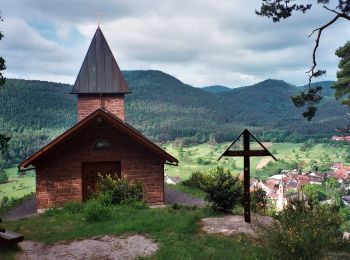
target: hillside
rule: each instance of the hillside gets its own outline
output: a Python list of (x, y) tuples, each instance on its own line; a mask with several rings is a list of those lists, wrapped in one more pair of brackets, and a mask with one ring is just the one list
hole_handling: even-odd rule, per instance
[[(318, 86), (322, 87), (322, 92), (323, 96), (328, 97), (332, 97), (334, 96), (335, 90), (330, 87), (333, 85), (334, 81), (320, 81), (322, 82), (317, 82), (310, 84), (314, 87)], [(302, 86), (299, 87), (305, 89), (309, 86), (307, 85), (304, 85)]]
[[(334, 127), (344, 124), (347, 109), (331, 98), (325, 100), (319, 107), (319, 112), (316, 118), (310, 124), (301, 117), (301, 111), (295, 108), (288, 98), (299, 89), (283, 81), (277, 80), (266, 80), (251, 86), (237, 88), (225, 93), (211, 93), (199, 88), (195, 88), (185, 84), (173, 77), (160, 71), (125, 71), (124, 74), (133, 94), (126, 96), (126, 120), (150, 138), (158, 142), (172, 141), (178, 138), (183, 144), (206, 142), (210, 136), (219, 142), (232, 140), (243, 128), (248, 127), (263, 140), (284, 141), (301, 141), (309, 137), (328, 137), (334, 134)], [(30, 154), (76, 122), (76, 96), (68, 94), (72, 86), (65, 84), (37, 81), (9, 79), (4, 90), (0, 92), (1, 103), (0, 112), (0, 131), (12, 134), (10, 153), (4, 157), (10, 158), (9, 162), (16, 162)]]
[(232, 89), (231, 88), (219, 85), (212, 85), (214, 86), (210, 86), (204, 87), (201, 89), (211, 93), (223, 93), (230, 92)]

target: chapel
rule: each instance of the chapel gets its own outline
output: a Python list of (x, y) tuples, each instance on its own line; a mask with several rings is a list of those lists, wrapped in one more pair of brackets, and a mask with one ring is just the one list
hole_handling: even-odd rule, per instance
[(37, 211), (41, 212), (48, 208), (55, 206), (61, 207), (66, 201), (85, 201), (90, 197), (98, 179), (98, 174), (109, 174), (118, 178), (125, 177), (129, 180), (137, 180), (143, 182), (146, 200), (151, 204), (164, 204), (164, 164), (178, 165), (178, 160), (147, 138), (126, 122), (125, 107), (125, 95), (131, 93), (128, 85), (99, 26), (93, 38), (79, 72), (71, 93), (77, 96), (77, 123), (72, 127), (18, 165), (20, 170), (24, 170), (30, 166), (35, 168), (36, 174), (36, 189)]

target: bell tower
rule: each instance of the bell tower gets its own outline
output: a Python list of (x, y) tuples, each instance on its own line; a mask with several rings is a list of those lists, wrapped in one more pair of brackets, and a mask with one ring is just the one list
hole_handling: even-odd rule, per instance
[(100, 28), (98, 27), (93, 38), (83, 62), (73, 88), (70, 94), (76, 94), (78, 98), (77, 107), (77, 113), (78, 121), (80, 121), (98, 109), (101, 108), (113, 114), (124, 121), (125, 119), (125, 111), (124, 98), (125, 94), (131, 93), (122, 73)]

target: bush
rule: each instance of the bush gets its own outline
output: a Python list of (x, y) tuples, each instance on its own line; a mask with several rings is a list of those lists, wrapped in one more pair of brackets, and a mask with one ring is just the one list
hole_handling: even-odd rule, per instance
[(92, 199), (87, 202), (86, 202), (85, 206), (83, 210), (83, 216), (85, 220), (89, 222), (100, 221), (104, 221), (110, 219), (112, 214), (110, 207), (107, 206), (102, 204), (96, 199)]
[(255, 212), (259, 212), (257, 211), (264, 210), (265, 212), (267, 202), (266, 199), (266, 193), (262, 188), (258, 188), (258, 189), (251, 193), (251, 209)]
[(118, 204), (127, 203), (131, 201), (142, 201), (144, 198), (143, 186), (142, 182), (129, 181), (125, 178), (113, 178), (110, 174), (105, 176), (101, 176), (97, 184), (97, 191), (96, 196), (104, 196), (98, 194), (106, 194), (111, 197), (111, 204)]
[(0, 202), (0, 207), (5, 207), (10, 205), (11, 203), (11, 201), (8, 196), (3, 196), (2, 200)]
[(335, 209), (328, 206), (312, 205), (308, 205), (303, 201), (292, 201), (287, 206), (279, 215), (277, 220), (272, 225), (266, 226), (260, 226), (258, 233), (258, 240), (264, 248), (268, 248), (272, 259), (319, 259), (331, 251), (335, 251), (340, 248), (342, 242), (340, 228), (340, 218)]
[(230, 212), (236, 205), (241, 203), (242, 199), (242, 185), (238, 178), (232, 175), (229, 170), (225, 170), (221, 167), (219, 167), (214, 170), (211, 170), (206, 184), (204, 190), (206, 193), (206, 199), (212, 206), (216, 210), (226, 212)]
[(8, 175), (4, 173), (1, 173), (0, 171), (0, 184), (3, 184), (8, 182)]
[(63, 210), (65, 213), (74, 214), (80, 213), (83, 212), (84, 207), (83, 203), (76, 201), (67, 201), (63, 206)]
[(192, 173), (189, 179), (185, 180), (181, 183), (184, 183), (182, 184), (189, 187), (198, 189), (203, 190), (207, 183), (209, 178), (209, 174), (206, 172), (202, 171), (197, 171)]

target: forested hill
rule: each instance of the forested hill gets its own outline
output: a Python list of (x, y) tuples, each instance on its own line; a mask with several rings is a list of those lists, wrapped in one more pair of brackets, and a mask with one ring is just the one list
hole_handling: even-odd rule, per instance
[[(289, 97), (300, 89), (283, 81), (275, 80), (266, 80), (251, 86), (236, 88), (224, 93), (211, 93), (199, 88), (195, 88), (185, 84), (173, 77), (160, 71), (123, 71), (132, 92), (126, 99), (126, 120), (135, 127), (153, 140), (160, 142), (179, 140), (185, 144), (190, 143), (206, 142), (210, 136), (218, 142), (232, 139), (247, 126), (256, 134), (263, 139), (277, 141), (299, 141), (309, 137), (328, 137), (332, 135), (336, 126), (345, 124), (347, 108), (343, 107), (335, 100), (328, 98), (319, 106), (318, 116), (310, 124), (301, 117), (301, 111), (295, 108), (291, 102)], [(76, 122), (76, 97), (69, 94), (72, 86), (66, 84), (38, 81), (8, 79), (6, 86), (0, 93), (1, 104), (0, 111), (0, 132), (9, 132), (12, 136), (10, 153), (8, 157), (13, 161), (22, 159), (30, 154)]]
[(211, 93), (224, 93), (229, 92), (233, 89), (231, 88), (219, 85), (212, 85), (214, 86), (210, 86), (204, 87), (201, 89)]

